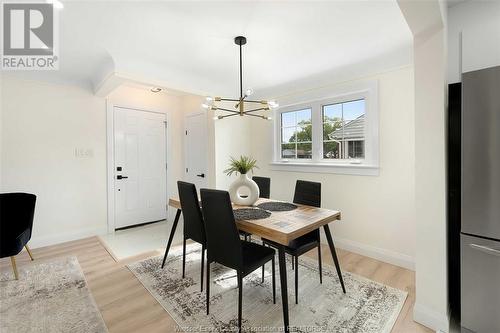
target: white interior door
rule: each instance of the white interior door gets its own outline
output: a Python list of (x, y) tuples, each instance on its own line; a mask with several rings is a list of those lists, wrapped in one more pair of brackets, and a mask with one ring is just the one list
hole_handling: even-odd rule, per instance
[(207, 119), (204, 113), (186, 116), (186, 140), (185, 149), (186, 147), (185, 161), (186, 169), (185, 178), (187, 182), (194, 183), (198, 189), (208, 187), (207, 174), (208, 157), (207, 150)]
[(165, 128), (165, 115), (163, 114), (124, 108), (114, 107), (114, 140), (115, 180), (115, 228), (119, 228), (144, 223), (166, 219), (166, 151)]

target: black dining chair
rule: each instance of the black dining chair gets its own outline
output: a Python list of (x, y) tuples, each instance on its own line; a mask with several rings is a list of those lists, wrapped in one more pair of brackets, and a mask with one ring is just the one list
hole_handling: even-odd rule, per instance
[(260, 267), (271, 260), (273, 269), (272, 274), (273, 304), (276, 300), (275, 293), (275, 275), (274, 262), (275, 250), (261, 245), (245, 241), (240, 239), (237, 227), (235, 221), (229, 193), (225, 191), (206, 189), (201, 189), (202, 210), (204, 215), (206, 229), (207, 243), (207, 277), (206, 298), (207, 314), (209, 314), (210, 286), (210, 264), (215, 262), (237, 271), (238, 295), (238, 330), (241, 331), (242, 321), (242, 296), (243, 278)]
[(206, 238), (205, 227), (197, 193), (196, 188), (194, 184), (181, 181), (177, 181), (180, 204), (183, 216), (183, 224), (184, 228), (183, 233), (183, 248), (182, 271), (182, 278), (186, 277), (185, 276), (186, 252), (186, 241), (190, 239), (202, 245), (201, 258), (201, 291), (203, 291), (204, 265), (205, 252), (207, 243)]
[(17, 269), (15, 257), (25, 247), (31, 260), (35, 260), (27, 244), (31, 238), (36, 199), (35, 194), (23, 193), (2, 193), (0, 196), (0, 258), (10, 257), (15, 279), (18, 280), (19, 276)]
[(256, 182), (259, 188), (259, 197), (261, 198), (265, 198), (269, 199), (270, 197), (270, 189), (271, 179), (267, 177), (254, 176), (253, 175), (252, 180)]
[[(292, 270), (295, 265), (295, 301), (298, 305), (298, 257), (315, 248), (318, 248), (318, 259), (319, 269), (320, 285), (322, 282), (322, 261), (321, 256), (320, 233), (319, 229), (317, 229), (291, 241), (285, 249), (285, 252), (292, 256)], [(321, 207), (321, 183), (299, 180), (296, 181), (293, 203), (317, 207)], [(279, 245), (274, 242), (264, 238), (262, 243), (271, 246), (276, 247)]]

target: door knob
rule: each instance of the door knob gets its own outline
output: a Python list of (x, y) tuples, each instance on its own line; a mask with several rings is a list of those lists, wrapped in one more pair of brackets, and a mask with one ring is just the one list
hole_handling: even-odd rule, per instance
[(205, 174), (203, 173), (195, 175), (202, 178), (206, 177), (205, 176)]
[(117, 175), (117, 179), (119, 180), (123, 179), (127, 179), (129, 177), (127, 176)]

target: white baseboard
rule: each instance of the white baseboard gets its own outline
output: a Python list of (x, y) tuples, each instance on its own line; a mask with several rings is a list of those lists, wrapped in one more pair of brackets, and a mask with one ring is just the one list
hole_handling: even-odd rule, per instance
[[(335, 235), (332, 235), (335, 246), (342, 249), (369, 257), (378, 260), (398, 266), (411, 270), (415, 271), (415, 265), (414, 258), (410, 256), (396, 252), (372, 246), (354, 241), (346, 239), (335, 237)], [(327, 245), (327, 240), (322, 232), (322, 243)]]
[(82, 229), (71, 232), (62, 233), (51, 235), (38, 237), (34, 236), (32, 238), (29, 242), (29, 246), (34, 249), (37, 248), (66, 242), (80, 239), (94, 236), (106, 234), (107, 232), (107, 226), (106, 225), (96, 228), (92, 228)]
[(439, 313), (423, 305), (416, 302), (414, 306), (413, 313), (413, 319), (417, 322), (438, 332), (447, 333), (449, 332), (449, 315), (445, 314)]

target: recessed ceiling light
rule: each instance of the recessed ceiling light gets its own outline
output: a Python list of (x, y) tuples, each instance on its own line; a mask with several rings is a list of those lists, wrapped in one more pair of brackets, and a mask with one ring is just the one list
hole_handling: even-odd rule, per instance
[(158, 87), (153, 87), (149, 90), (152, 91), (150, 92), (157, 93), (162, 91), (162, 88)]

